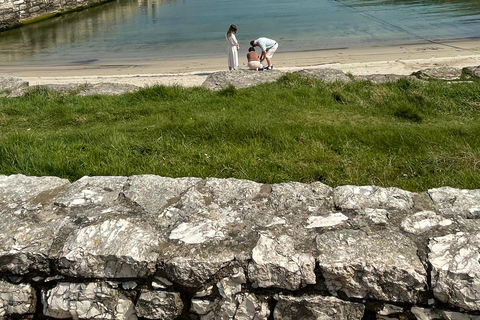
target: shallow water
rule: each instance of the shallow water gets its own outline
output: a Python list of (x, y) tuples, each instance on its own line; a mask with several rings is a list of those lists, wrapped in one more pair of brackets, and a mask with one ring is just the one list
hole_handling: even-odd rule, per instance
[(313, 50), (334, 48), (412, 43), (480, 37), (480, 1), (476, 0), (305, 0), (301, 2), (294, 0), (117, 0), (103, 5), (5, 32), (0, 34), (0, 62), (30, 64), (71, 64), (98, 61), (115, 61), (174, 57), (223, 56), (226, 50), (224, 34), (230, 24), (236, 24), (239, 30), (237, 35), (242, 49), (246, 52), (251, 40), (263, 35), (277, 40), (280, 46), (278, 51)]

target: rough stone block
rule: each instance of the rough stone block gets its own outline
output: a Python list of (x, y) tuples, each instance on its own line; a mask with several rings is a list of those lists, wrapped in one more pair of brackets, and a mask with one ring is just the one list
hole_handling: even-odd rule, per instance
[(182, 312), (184, 305), (179, 293), (175, 292), (153, 291), (142, 291), (136, 305), (136, 311), (138, 316), (148, 319), (157, 319), (172, 320), (176, 319)]
[(435, 297), (441, 301), (467, 310), (476, 311), (480, 311), (480, 233), (470, 234), (460, 232), (455, 234), (451, 234), (441, 237), (430, 239), (428, 259), (432, 267), (431, 275), (432, 281), (432, 286)]
[(449, 187), (441, 187), (443, 188), (429, 189), (428, 193), (433, 201), (435, 207), (443, 216), (450, 217), (460, 216), (469, 219), (480, 219), (480, 189), (473, 190), (463, 189), (457, 189)]
[(19, 284), (17, 285), (8, 283), (0, 280), (0, 319), (4, 319), (4, 317), (13, 316), (26, 316), (34, 314), (36, 306), (36, 294), (34, 290), (31, 285), (27, 284)]
[(417, 256), (417, 248), (411, 240), (399, 233), (382, 231), (369, 235), (362, 231), (352, 230), (331, 231), (316, 237), (317, 247), (320, 253), (317, 260), (328, 289), (332, 295), (342, 293), (349, 297), (356, 298), (367, 298), (387, 301), (416, 303), (419, 292), (426, 289), (427, 279), (424, 267)]
[(159, 242), (155, 232), (147, 226), (138, 226), (133, 223), (123, 219), (117, 220), (108, 220), (102, 223), (85, 227), (75, 231), (68, 237), (58, 255), (60, 269), (62, 274), (75, 277), (92, 278), (142, 278), (153, 274), (156, 269)]
[(348, 185), (344, 186), (340, 186), (334, 189), (334, 198), (335, 206), (343, 210), (345, 209), (358, 210), (369, 208), (373, 209), (408, 210), (413, 208), (414, 204), (413, 197), (414, 197), (414, 193), (393, 187), (387, 188), (372, 186), (355, 186)]
[(359, 320), (363, 318), (364, 310), (365, 308), (363, 304), (343, 301), (334, 297), (306, 296), (295, 297), (283, 295), (279, 295), (277, 298), (278, 301), (274, 310), (274, 319), (279, 320), (292, 320), (296, 319), (309, 320)]
[(312, 255), (305, 253), (300, 253), (296, 251), (293, 245), (293, 240), (287, 236), (281, 236), (278, 238), (274, 238), (264, 235), (260, 235), (260, 238), (252, 252), (252, 260), (248, 267), (248, 276), (250, 280), (254, 282), (254, 286), (265, 288), (272, 287), (281, 288), (291, 290), (296, 290), (307, 285), (316, 283), (316, 277), (314, 272), (315, 266), (315, 260)]
[(42, 293), (43, 311), (43, 315), (58, 319), (90, 319), (135, 320), (137, 319), (133, 302), (118, 291), (118, 290), (111, 288), (108, 284), (101, 282), (96, 283), (60, 283), (53, 288)]

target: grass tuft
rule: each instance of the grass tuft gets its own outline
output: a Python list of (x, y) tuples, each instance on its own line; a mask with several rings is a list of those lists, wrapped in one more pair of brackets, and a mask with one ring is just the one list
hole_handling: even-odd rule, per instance
[(403, 119), (418, 123), (422, 123), (423, 117), (419, 114), (410, 108), (405, 107), (401, 107), (394, 112), (394, 116)]

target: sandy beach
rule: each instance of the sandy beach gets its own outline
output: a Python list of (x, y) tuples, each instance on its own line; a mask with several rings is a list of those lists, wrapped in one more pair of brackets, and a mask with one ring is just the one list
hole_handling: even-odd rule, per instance
[[(357, 75), (376, 74), (394, 74), (407, 75), (419, 70), (436, 67), (457, 67), (476, 66), (480, 65), (480, 39), (473, 39), (434, 43), (427, 43), (377, 47), (360, 47), (298, 52), (281, 52), (281, 45), (273, 59), (274, 67), (279, 70), (290, 71), (311, 68), (330, 68), (337, 69)], [(110, 62), (96, 62), (80, 64), (62, 65), (43, 65), (0, 64), (0, 75), (18, 77), (27, 81), (32, 85), (77, 83), (118, 83), (131, 84), (139, 86), (148, 86), (156, 84), (190, 86), (200, 86), (211, 72), (226, 70), (226, 57), (209, 57), (207, 58), (185, 58), (141, 61), (129, 60)], [(239, 55), (240, 69), (247, 69), (245, 56), (246, 48), (241, 48)]]

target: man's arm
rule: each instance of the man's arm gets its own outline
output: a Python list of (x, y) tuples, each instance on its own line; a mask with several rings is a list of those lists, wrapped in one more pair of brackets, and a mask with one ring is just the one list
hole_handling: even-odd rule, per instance
[(260, 60), (262, 63), (265, 58), (266, 56), (266, 51), (262, 51), (260, 58)]

